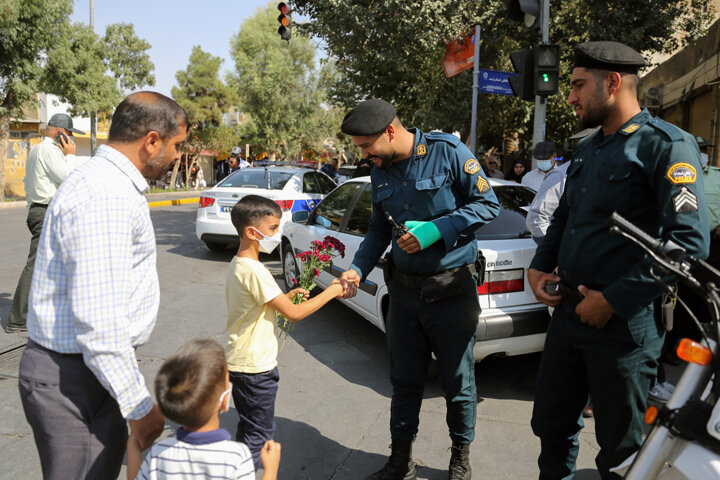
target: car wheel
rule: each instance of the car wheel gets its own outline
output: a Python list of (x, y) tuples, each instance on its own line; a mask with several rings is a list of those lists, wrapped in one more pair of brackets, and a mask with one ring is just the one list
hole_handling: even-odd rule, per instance
[(206, 241), (205, 243), (208, 249), (212, 251), (224, 251), (227, 247), (227, 245), (223, 243), (217, 242)]
[(296, 283), (292, 281), (299, 276), (299, 271), (292, 246), (288, 242), (283, 249), (282, 261), (283, 271), (283, 278), (285, 286), (288, 291), (296, 287)]

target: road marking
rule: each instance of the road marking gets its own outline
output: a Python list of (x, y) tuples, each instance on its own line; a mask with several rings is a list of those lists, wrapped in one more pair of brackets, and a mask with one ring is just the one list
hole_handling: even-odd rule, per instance
[(188, 204), (199, 203), (199, 197), (193, 197), (195, 198), (190, 198), (170, 200), (156, 201), (152, 202), (148, 202), (148, 206), (151, 208), (156, 207), (178, 205), (183, 205)]

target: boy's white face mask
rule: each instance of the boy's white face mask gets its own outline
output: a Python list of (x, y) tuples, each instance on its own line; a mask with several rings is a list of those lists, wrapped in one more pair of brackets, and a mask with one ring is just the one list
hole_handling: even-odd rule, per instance
[(267, 236), (255, 228), (253, 226), (253, 230), (263, 237), (259, 241), (259, 248), (260, 252), (267, 253), (271, 253), (281, 242), (281, 233), (279, 232), (272, 236)]
[(227, 403), (224, 408), (223, 406), (223, 402), (226, 396), (228, 396), (232, 390), (232, 386), (222, 393), (222, 394), (219, 400), (219, 404), (218, 406), (220, 410), (220, 413), (226, 413), (229, 409), (230, 402), (228, 397), (228, 399)]

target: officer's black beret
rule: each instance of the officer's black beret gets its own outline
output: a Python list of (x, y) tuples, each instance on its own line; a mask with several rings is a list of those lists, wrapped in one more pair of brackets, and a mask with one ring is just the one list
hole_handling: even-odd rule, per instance
[(532, 151), (532, 155), (535, 159), (542, 160), (553, 158), (556, 153), (556, 144), (552, 141), (542, 141), (535, 145)]
[(396, 115), (396, 110), (391, 104), (381, 99), (370, 99), (359, 104), (347, 113), (344, 118), (341, 128), (342, 132), (349, 135), (360, 136), (374, 135), (383, 131), (392, 122)]
[(610, 41), (596, 41), (594, 42), (580, 43), (574, 47), (575, 61), (574, 66), (591, 69), (600, 69), (623, 73), (637, 74), (638, 70), (647, 64), (640, 53), (628, 46), (621, 43)]

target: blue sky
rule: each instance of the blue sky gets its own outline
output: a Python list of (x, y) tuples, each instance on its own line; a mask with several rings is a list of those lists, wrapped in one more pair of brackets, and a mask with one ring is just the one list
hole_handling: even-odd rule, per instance
[[(235, 68), (230, 56), (229, 38), (238, 31), (241, 23), (246, 18), (253, 15), (258, 8), (279, 2), (263, 0), (121, 0), (95, 0), (94, 5), (95, 33), (103, 35), (108, 24), (124, 22), (133, 24), (137, 35), (152, 44), (149, 54), (155, 66), (154, 74), (156, 79), (156, 84), (153, 89), (167, 95), (175, 84), (175, 72), (186, 69), (193, 45), (200, 45), (205, 51), (224, 59), (221, 69), (227, 71)], [(89, 0), (76, 0), (74, 12), (71, 18), (73, 22), (89, 23)]]

